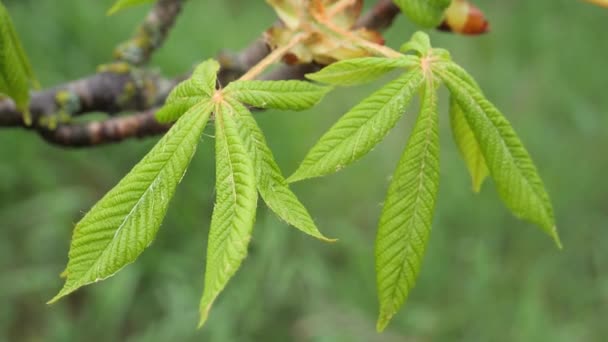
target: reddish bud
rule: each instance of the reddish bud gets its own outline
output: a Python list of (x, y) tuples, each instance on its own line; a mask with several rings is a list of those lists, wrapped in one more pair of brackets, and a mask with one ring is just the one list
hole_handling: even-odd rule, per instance
[(468, 35), (477, 35), (485, 33), (489, 31), (489, 24), (485, 16), (481, 10), (467, 1), (468, 0), (454, 0), (450, 6), (445, 12), (444, 20), (438, 28), (443, 31), (451, 32)]
[(585, 0), (588, 2), (601, 6), (606, 7), (608, 8), (608, 0)]

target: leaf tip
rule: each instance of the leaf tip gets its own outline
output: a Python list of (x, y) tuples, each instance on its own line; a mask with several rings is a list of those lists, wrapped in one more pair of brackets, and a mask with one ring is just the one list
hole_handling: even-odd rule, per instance
[(382, 333), (388, 325), (389, 324), (392, 317), (393, 316), (386, 313), (381, 313), (379, 317), (376, 325), (376, 329), (378, 333)]
[(563, 250), (563, 246), (557, 230), (556, 226), (553, 226), (551, 230), (551, 235), (556, 245), (559, 250)]
[(67, 289), (65, 285), (55, 296), (45, 303), (48, 305), (51, 305), (56, 303), (57, 302), (62, 298), (73, 292), (76, 289)]
[(303, 177), (296, 171), (295, 173), (288, 177), (285, 181), (289, 184), (297, 182), (302, 180), (306, 178), (304, 177)]
[(335, 243), (339, 241), (339, 239), (335, 238), (330, 238), (326, 237), (323, 235), (319, 234), (318, 236), (314, 236), (318, 239), (324, 242), (331, 243)]
[(474, 179), (472, 183), (472, 190), (475, 194), (479, 194), (480, 192), (485, 179), (480, 179), (478, 180)]
[(204, 325), (208, 319), (209, 313), (213, 303), (213, 301), (209, 303), (204, 307), (201, 306), (199, 314), (200, 314), (200, 316), (199, 321), (197, 325), (197, 329), (201, 329)]

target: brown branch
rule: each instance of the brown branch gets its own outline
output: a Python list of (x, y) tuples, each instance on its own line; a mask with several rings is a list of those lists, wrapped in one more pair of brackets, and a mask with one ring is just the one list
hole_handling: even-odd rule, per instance
[(42, 137), (50, 143), (71, 148), (97, 146), (104, 144), (119, 142), (131, 137), (141, 138), (156, 135), (166, 132), (171, 126), (167, 124), (162, 124), (157, 121), (154, 116), (155, 110), (149, 110), (137, 114), (112, 118), (102, 121), (91, 122), (78, 124), (59, 125), (56, 129), (43, 129), (39, 130)]
[(115, 60), (139, 66), (146, 64), (149, 60), (154, 51), (161, 47), (165, 40), (177, 17), (181, 11), (185, 0), (159, 0), (148, 14), (143, 23), (139, 26), (131, 39), (119, 45), (114, 53)]
[[(51, 143), (68, 147), (78, 147), (95, 146), (116, 142), (135, 137), (139, 138), (163, 133), (171, 126), (157, 123), (152, 108), (162, 105), (169, 91), (181, 80), (166, 80), (153, 73), (119, 62), (108, 66), (105, 71), (80, 80), (37, 93), (33, 93), (30, 108), (35, 124), (31, 127), (26, 127), (21, 114), (10, 100), (0, 100), (0, 126), (23, 127), (38, 131), (43, 138)], [(147, 62), (154, 50), (160, 46), (181, 8), (184, 0), (160, 0), (148, 15), (133, 38), (119, 47), (117, 55), (119, 60), (138, 65)], [(218, 76), (220, 84), (225, 85), (241, 76), (268, 55), (271, 51), (263, 39), (258, 39), (239, 53), (221, 52), (218, 57), (222, 68)], [(377, 30), (382, 30), (390, 26), (399, 10), (390, 0), (379, 0), (371, 10), (359, 19), (356, 26)], [(261, 77), (267, 80), (292, 79), (303, 79), (305, 74), (319, 70), (322, 66), (314, 64), (282, 66)], [(141, 112), (94, 122), (76, 123), (62, 122), (63, 119), (91, 112), (105, 112), (110, 114), (132, 110)], [(150, 39), (152, 30), (160, 34), (155, 41)]]
[[(42, 127), (38, 128), (39, 132), (44, 139), (50, 143), (61, 146), (73, 148), (100, 146), (106, 144), (119, 142), (131, 138), (142, 138), (159, 134), (166, 132), (171, 126), (171, 124), (162, 124), (157, 122), (154, 115), (157, 109), (153, 109), (131, 115), (115, 117), (101, 121), (88, 122), (77, 124), (60, 124), (54, 129), (50, 129)], [(264, 76), (264, 79), (270, 80), (293, 79), (303, 79), (305, 74), (319, 70), (322, 66), (314, 64), (310, 64), (280, 68)]]
[(396, 16), (400, 13), (400, 9), (394, 4), (392, 0), (380, 0), (365, 14), (359, 19), (354, 28), (366, 28), (381, 31), (386, 29), (391, 26)]
[[(52, 120), (69, 121), (72, 117), (92, 112), (104, 112), (109, 114), (132, 110), (141, 111), (157, 106), (163, 103), (169, 91), (175, 86), (177, 82), (161, 78), (158, 74), (137, 69), (128, 69), (120, 71), (106, 71), (78, 80), (46, 90), (32, 93), (30, 103), (30, 111), (34, 123), (33, 128), (48, 126)], [(14, 102), (9, 99), (0, 101), (0, 126), (25, 126), (22, 113), (15, 106)]]

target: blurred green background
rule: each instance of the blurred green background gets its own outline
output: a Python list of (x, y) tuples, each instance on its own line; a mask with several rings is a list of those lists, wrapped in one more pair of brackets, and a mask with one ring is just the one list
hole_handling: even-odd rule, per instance
[[(608, 10), (569, 0), (521, 1), (477, 1), (491, 20), (492, 33), (474, 39), (431, 31), (434, 45), (449, 49), (455, 58), (476, 77), (489, 98), (505, 112), (533, 156), (553, 200), (564, 249), (560, 253), (539, 229), (513, 218), (502, 205), (490, 181), (478, 196), (472, 193), (469, 178), (451, 139), (443, 91), (441, 189), (431, 238), (419, 281), (405, 307), (382, 336), (374, 333), (377, 310), (373, 254), (375, 229), (387, 184), (411, 128), (415, 106), (381, 145), (363, 160), (336, 175), (293, 186), (325, 234), (341, 239), (333, 246), (316, 241), (281, 223), (261, 206), (248, 259), (216, 303), (205, 329), (195, 330), (198, 303), (202, 290), (206, 240), (214, 197), (213, 140), (205, 136), (154, 244), (134, 263), (109, 280), (85, 288), (52, 307), (44, 304), (63, 285), (59, 275), (66, 263), (72, 225), (143, 156), (157, 138), (86, 150), (67, 150), (48, 145), (35, 135), (18, 129), (0, 129), (0, 341), (508, 341), (603, 341), (608, 335), (608, 182), (604, 176), (608, 166), (607, 36)], [(110, 17), (103, 15), (112, 1), (5, 0), (42, 84), (47, 87), (92, 73), (98, 65), (110, 59), (113, 46), (128, 36), (147, 11), (145, 6)], [(261, 1), (215, 1), (191, 0), (163, 50), (154, 57), (153, 64), (168, 75), (178, 75), (223, 49), (238, 50), (254, 39), (274, 20), (274, 12)], [(311, 145), (339, 116), (379, 84), (339, 90), (313, 110), (301, 113), (265, 112), (257, 117), (286, 175), (293, 171)], [(401, 16), (386, 34), (389, 46), (398, 47), (416, 29)]]

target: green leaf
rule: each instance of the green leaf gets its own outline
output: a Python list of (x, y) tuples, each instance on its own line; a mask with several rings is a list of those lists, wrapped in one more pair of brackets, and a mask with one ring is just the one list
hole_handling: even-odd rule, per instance
[(411, 39), (400, 47), (400, 52), (406, 53), (412, 51), (416, 52), (417, 55), (422, 56), (427, 55), (429, 51), (430, 51), (432, 47), (430, 41), (430, 37), (424, 32), (418, 31), (413, 34)]
[(107, 15), (112, 15), (118, 12), (127, 8), (132, 7), (139, 5), (156, 2), (155, 1), (157, 0), (117, 0), (114, 4), (108, 11)]
[(432, 28), (438, 26), (441, 22), (444, 16), (444, 12), (448, 8), (452, 1), (453, 0), (394, 0), (395, 4), (415, 23), (423, 27)]
[(31, 85), (38, 86), (28, 59), (18, 37), (8, 12), (4, 5), (0, 1), (0, 93), (5, 94), (14, 100), (17, 108), (24, 113), (24, 120), (26, 124), (31, 125), (31, 119), (29, 115), (29, 90)]
[(370, 82), (397, 68), (409, 68), (420, 64), (419, 59), (412, 56), (405, 56), (401, 58), (366, 57), (343, 60), (332, 64), (315, 73), (307, 74), (306, 77), (312, 80), (333, 85), (348, 86), (356, 85)]
[(450, 120), (453, 137), (459, 150), (461, 155), (464, 159), (471, 176), (473, 191), (479, 192), (485, 179), (489, 174), (483, 154), (474, 134), (469, 125), (460, 106), (452, 96), (450, 102)]
[(210, 105), (196, 106), (189, 110), (134, 168), (88, 212), (75, 228), (70, 248), (66, 282), (63, 288), (49, 303), (53, 302), (85, 285), (110, 277), (126, 265), (134, 261), (153, 240), (164, 217), (170, 201), (190, 162), (212, 109)]
[(455, 99), (462, 108), (465, 117), (478, 142), (491, 175), (495, 181), (500, 196), (507, 206), (517, 217), (527, 220), (540, 226), (554, 239), (557, 246), (561, 248), (558, 234), (556, 229), (551, 202), (535, 166), (524, 146), (510, 124), (500, 111), (481, 94), (476, 87), (470, 85), (470, 81), (460, 79), (450, 68), (436, 70), (437, 74), (442, 78)]
[(263, 199), (270, 209), (278, 215), (281, 219), (305, 233), (319, 239), (330, 242), (333, 242), (337, 240), (327, 238), (321, 234), (307, 210), (290, 189), (278, 166), (270, 149), (267, 144), (263, 133), (248, 109), (238, 102), (232, 99), (227, 99), (228, 103), (238, 115), (238, 121), (240, 134), (251, 158), (254, 162), (254, 165), (258, 189)]
[(286, 110), (303, 110), (315, 106), (331, 89), (331, 87), (316, 85), (308, 82), (292, 80), (284, 81), (268, 81), (248, 80), (246, 81), (236, 81), (229, 84), (225, 90), (225, 94), (234, 98), (241, 102), (260, 108), (270, 108)]
[(398, 165), (390, 185), (381, 216), (375, 246), (377, 283), (380, 307), (380, 312), (377, 327), (378, 331), (382, 331), (405, 302), (417, 278), (431, 228), (439, 182), (439, 148), (437, 98), (435, 86), (427, 82), (424, 91), (420, 113), (405, 150)]
[(414, 69), (389, 83), (354, 107), (343, 116), (339, 120), (317, 143), (308, 153), (304, 160), (294, 174), (288, 178), (287, 182), (293, 182), (309, 178), (323, 176), (337, 171), (359, 159), (373, 149), (388, 133), (396, 124), (415, 93), (422, 84), (423, 76), (420, 69)]
[(240, 137), (235, 117), (237, 114), (223, 101), (216, 111), (215, 123), (216, 131), (216, 203), (213, 212), (208, 242), (204, 292), (200, 304), (200, 317), (199, 328), (204, 324), (214, 301), (240, 266), (247, 254), (247, 249), (251, 236), (256, 213), (257, 195), (254, 166)]
[(215, 94), (217, 78), (217, 73), (220, 68), (219, 62), (210, 59), (198, 65), (190, 78), (177, 85), (171, 92), (167, 98), (164, 105), (155, 115), (158, 121), (164, 123), (175, 121), (189, 109), (198, 104), (208, 101)]

